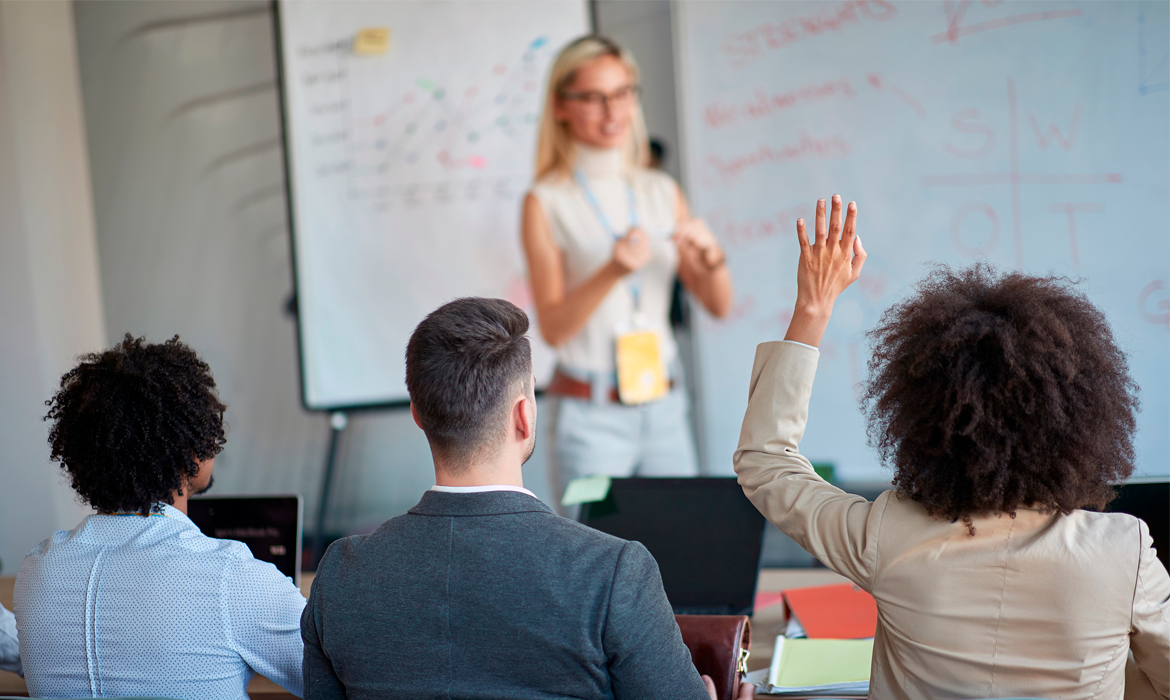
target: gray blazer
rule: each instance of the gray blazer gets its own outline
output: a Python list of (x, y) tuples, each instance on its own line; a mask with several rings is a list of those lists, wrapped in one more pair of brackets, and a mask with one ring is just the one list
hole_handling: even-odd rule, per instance
[(707, 700), (708, 696), (681, 636), (662, 586), (656, 562), (641, 544), (618, 539), (556, 515), (536, 498), (509, 491), (462, 494), (428, 491), (408, 514), (388, 520), (371, 535), (345, 538), (330, 546), (319, 567), (303, 617), (305, 698), (513, 698), (659, 698)]

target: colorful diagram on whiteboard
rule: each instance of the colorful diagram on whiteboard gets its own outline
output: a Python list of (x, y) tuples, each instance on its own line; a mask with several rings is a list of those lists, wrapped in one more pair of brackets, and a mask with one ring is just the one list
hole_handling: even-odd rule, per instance
[(328, 164), (317, 169), (318, 178), (345, 175), (349, 199), (381, 201), (397, 199), (408, 205), (495, 197), (514, 198), (527, 183), (516, 181), (520, 173), (514, 167), (516, 151), (531, 149), (541, 106), (542, 84), (541, 68), (549, 64), (552, 49), (548, 36), (537, 36), (513, 54), (483, 65), (477, 74), (436, 76), (422, 71), (406, 79), (393, 50), (373, 55), (353, 49), (361, 40), (343, 39), (306, 49), (322, 58), (301, 78), (313, 103), (309, 110), (320, 126), (312, 139), (315, 147), (332, 149)]
[(534, 178), (537, 133), (548, 70), (559, 48), (588, 31), (588, 7), (584, 1), (510, 0), (504, 4), (469, 0), (406, 0), (330, 3), (313, 0), (283, 0), (278, 4), (282, 99), (285, 120), (304, 404), (315, 409), (381, 405), (408, 401), (401, 358), (412, 331), (428, 312), (457, 297), (507, 298), (529, 314), (536, 386), (544, 388), (554, 372), (555, 352), (541, 340), (519, 234), (522, 201)]

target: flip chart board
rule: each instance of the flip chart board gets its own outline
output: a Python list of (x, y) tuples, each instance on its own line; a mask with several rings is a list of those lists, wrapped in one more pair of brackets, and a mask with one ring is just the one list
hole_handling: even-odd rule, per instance
[[(589, 28), (585, 2), (423, 2), (419, 1), (325, 2), (284, 0), (278, 4), (283, 101), (299, 318), (303, 403), (311, 409), (370, 406), (406, 401), (403, 356), (410, 333), (423, 317), (446, 301), (470, 295), (506, 298), (534, 315), (519, 240), (520, 200), (533, 179), (536, 134), (548, 66), (560, 47)], [(553, 356), (534, 330), (531, 334), (539, 386), (551, 375)]]
[(861, 0), (844, 2), (680, 2), (676, 22), (686, 182), (692, 204), (725, 244), (738, 295), (727, 320), (700, 317), (695, 332), (704, 462), (714, 474), (729, 470), (746, 402), (750, 368), (757, 343), (782, 338), (795, 300), (796, 218), (813, 219), (815, 200), (836, 193), (858, 202), (859, 232), (870, 256), (861, 279), (839, 299), (823, 344), (802, 452), (814, 461), (832, 462), (843, 480), (877, 480), (886, 476), (868, 445), (857, 396), (869, 356), (864, 333), (938, 261), (958, 268), (984, 259), (1001, 268), (1082, 278), (1081, 288), (1105, 311), (1141, 390), (1136, 474), (1170, 474), (1170, 123), (1170, 20), (1165, 2), (907, 2)]

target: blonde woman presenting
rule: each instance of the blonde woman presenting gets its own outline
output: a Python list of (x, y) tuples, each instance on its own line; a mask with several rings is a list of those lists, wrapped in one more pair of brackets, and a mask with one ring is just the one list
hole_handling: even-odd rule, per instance
[(638, 68), (628, 51), (602, 36), (585, 36), (563, 48), (551, 69), (537, 147), (536, 182), (523, 203), (522, 234), (541, 334), (557, 350), (558, 368), (548, 391), (555, 396), (554, 488), (562, 489), (571, 479), (586, 475), (692, 476), (698, 472), (679, 360), (668, 320), (671, 291), (675, 275), (714, 317), (724, 317), (732, 303), (732, 285), (723, 250), (702, 220), (691, 217), (680, 188), (667, 174), (646, 167), (649, 149), (639, 101)]

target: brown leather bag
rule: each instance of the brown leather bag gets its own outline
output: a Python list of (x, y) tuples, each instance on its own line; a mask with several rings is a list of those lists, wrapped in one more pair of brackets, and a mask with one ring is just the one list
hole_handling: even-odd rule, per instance
[(734, 700), (743, 676), (747, 671), (747, 662), (751, 638), (750, 622), (748, 616), (716, 615), (676, 615), (676, 621), (679, 626), (684, 642), (691, 652), (693, 662), (700, 673), (713, 678), (717, 700)]

